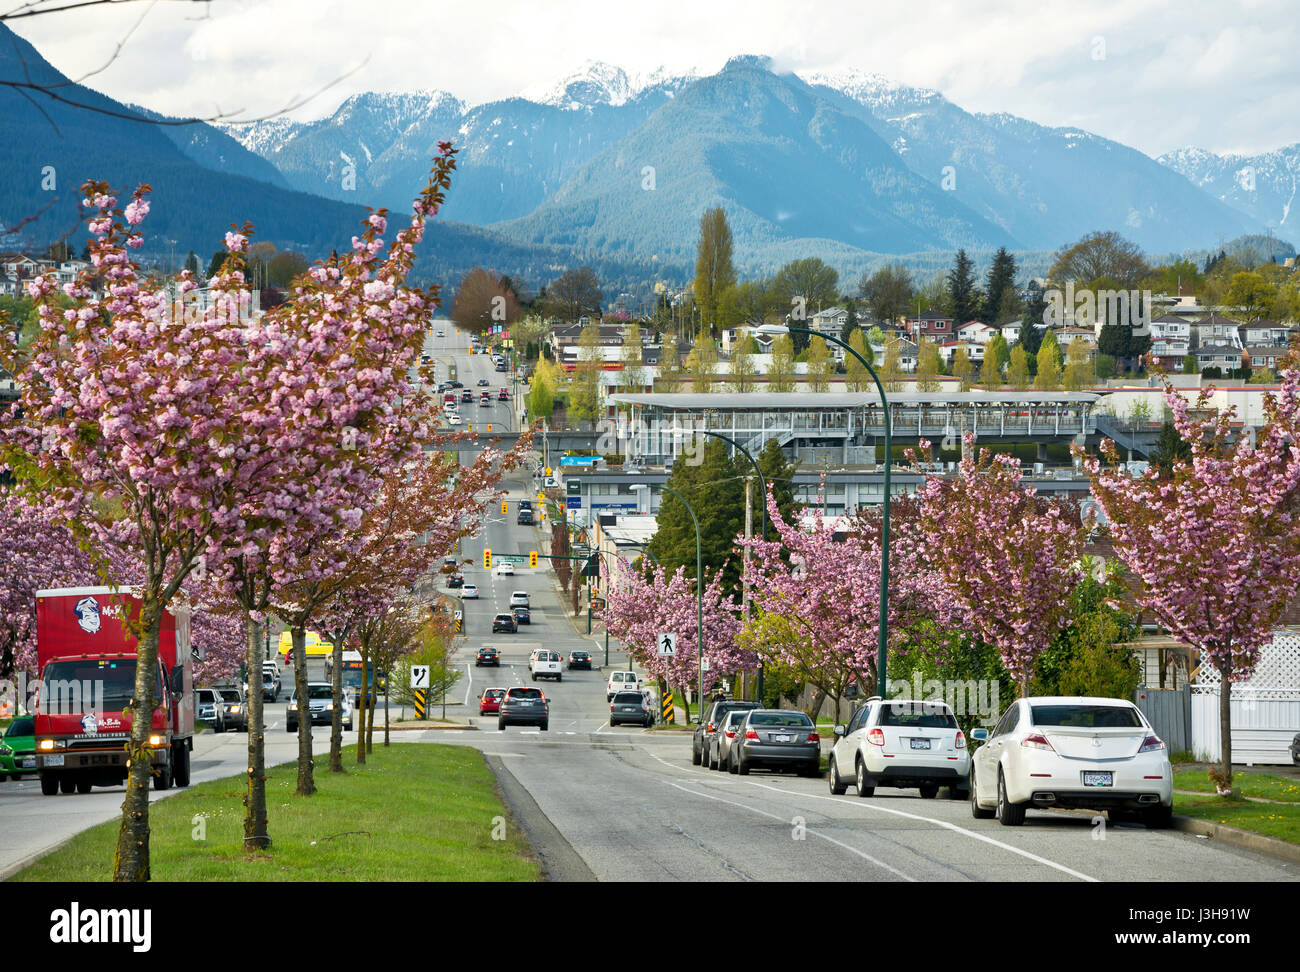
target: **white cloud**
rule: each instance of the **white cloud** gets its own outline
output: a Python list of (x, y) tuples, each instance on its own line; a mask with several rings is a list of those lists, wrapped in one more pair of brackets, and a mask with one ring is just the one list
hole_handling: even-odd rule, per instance
[[(295, 116), (318, 117), (355, 92), (444, 89), (473, 104), (547, 87), (590, 60), (606, 61), (636, 75), (656, 70), (714, 72), (733, 54), (765, 53), (785, 70), (859, 69), (935, 89), (968, 111), (1007, 111), (1046, 125), (1082, 127), (1155, 155), (1190, 143), (1216, 151), (1260, 151), (1300, 140), (1300, 121), (1293, 109), (1300, 73), (1294, 53), (1300, 31), (1286, 0), (1253, 0), (1226, 5), (1214, 0), (1111, 0), (1083, 5), (1069, 0), (911, 0), (906, 4), (836, 0), (808, 3), (663, 0), (645, 4), (612, 4), (605, 0), (493, 0), (485, 4), (431, 4), (424, 0), (235, 0), (207, 5), (159, 4), (151, 7), (117, 61), (88, 83), (112, 96), (180, 116), (239, 111), (247, 118), (270, 114), (332, 82), (339, 82)], [(14, 22), (13, 26), (63, 72), (75, 77), (104, 62), (146, 6), (128, 5)]]

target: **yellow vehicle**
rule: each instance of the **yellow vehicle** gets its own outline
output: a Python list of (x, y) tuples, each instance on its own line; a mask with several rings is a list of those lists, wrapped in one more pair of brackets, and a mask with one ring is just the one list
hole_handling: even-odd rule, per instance
[[(333, 643), (322, 640), (318, 632), (307, 630), (305, 634), (305, 652), (308, 657), (333, 655)], [(280, 633), (278, 650), (286, 665), (291, 662), (292, 641), (292, 633), (287, 630)]]

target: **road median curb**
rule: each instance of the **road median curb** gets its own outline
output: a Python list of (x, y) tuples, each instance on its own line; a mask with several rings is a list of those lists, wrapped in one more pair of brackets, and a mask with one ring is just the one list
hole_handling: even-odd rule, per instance
[(509, 771), (500, 757), (485, 754), (484, 759), (497, 780), (503, 800), (520, 827), (537, 857), (541, 861), (547, 881), (582, 882), (593, 882), (598, 879), (582, 858), (541, 809), (528, 791)]
[(464, 730), (479, 731), (476, 725), (460, 724), (407, 722), (388, 725), (389, 731), (416, 731), (439, 730)]
[(1286, 841), (1223, 824), (1197, 818), (1175, 815), (1173, 819), (1172, 828), (1180, 832), (1215, 839), (1231, 845), (1300, 863), (1300, 846)]

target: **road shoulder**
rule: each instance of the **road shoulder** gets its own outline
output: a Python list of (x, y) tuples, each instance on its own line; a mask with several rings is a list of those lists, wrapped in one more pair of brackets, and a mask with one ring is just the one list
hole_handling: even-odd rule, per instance
[(542, 864), (548, 881), (581, 882), (593, 882), (598, 879), (581, 857), (540, 808), (531, 795), (508, 770), (500, 757), (484, 754), (485, 761), (497, 779), (503, 801), (507, 805)]

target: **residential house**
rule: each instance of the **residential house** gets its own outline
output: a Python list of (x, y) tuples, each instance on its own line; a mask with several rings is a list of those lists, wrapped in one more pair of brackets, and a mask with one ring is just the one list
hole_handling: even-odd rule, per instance
[(919, 343), (920, 338), (928, 338), (937, 344), (954, 339), (956, 330), (954, 318), (932, 311), (927, 311), (918, 318), (906, 322), (910, 340)]
[(1152, 319), (1150, 323), (1152, 345), (1150, 353), (1155, 363), (1167, 371), (1181, 371), (1183, 362), (1191, 347), (1191, 326), (1186, 319), (1174, 314), (1162, 314)]
[(7, 276), (0, 275), (0, 296), (5, 296), (14, 297), (19, 295), (19, 286), (18, 281)]
[(0, 273), (15, 280), (20, 281), (33, 278), (41, 273), (44, 268), (41, 262), (24, 254), (16, 252), (5, 252), (0, 254)]
[(965, 348), (969, 360), (977, 365), (983, 362), (985, 350), (985, 345), (967, 340), (952, 340), (938, 345), (939, 354), (945, 364), (951, 366), (958, 349)]
[(983, 346), (988, 344), (998, 332), (996, 328), (975, 319), (957, 328), (956, 338), (961, 341), (971, 342)]
[(1217, 314), (1210, 314), (1191, 323), (1194, 350), (1206, 345), (1228, 345), (1241, 351), (1241, 323)]
[(1273, 344), (1265, 345), (1247, 345), (1243, 350), (1243, 355), (1245, 359), (1245, 366), (1249, 366), (1254, 371), (1258, 371), (1266, 368), (1278, 373), (1280, 367), (1280, 363), (1289, 351), (1289, 347)]
[(78, 260), (66, 260), (59, 264), (57, 271), (57, 280), (60, 285), (75, 282), (80, 273), (90, 267), (90, 262)]
[(1284, 347), (1289, 344), (1292, 330), (1289, 326), (1265, 319), (1258, 319), (1240, 327), (1240, 336), (1242, 345), (1247, 347), (1268, 345)]
[(813, 314), (809, 321), (809, 327), (821, 333), (839, 337), (848, 321), (848, 311), (838, 307), (832, 307)]
[(1242, 348), (1228, 343), (1207, 343), (1200, 346), (1193, 352), (1196, 356), (1198, 369), (1202, 371), (1207, 368), (1214, 367), (1220, 368), (1225, 372), (1242, 367)]
[(1022, 319), (1017, 321), (1005, 323), (996, 327), (1009, 346), (1015, 343), (1019, 338), (1023, 323)]

